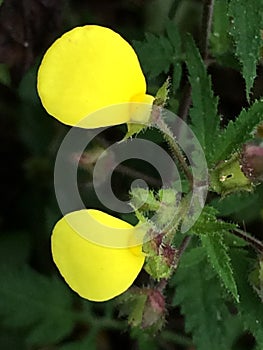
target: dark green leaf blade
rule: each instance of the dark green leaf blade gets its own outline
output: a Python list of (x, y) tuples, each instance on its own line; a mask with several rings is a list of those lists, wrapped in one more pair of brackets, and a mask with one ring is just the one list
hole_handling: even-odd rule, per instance
[(141, 64), (144, 72), (149, 78), (153, 78), (157, 76), (161, 73), (168, 73), (172, 61), (173, 53), (173, 48), (170, 42), (167, 38), (163, 36), (159, 37), (155, 35), (150, 33), (145, 33), (145, 41), (142, 42), (138, 41), (134, 41), (133, 44), (137, 53), (138, 53)]
[[(193, 248), (191, 251), (184, 253), (181, 259), (173, 281), (175, 283), (176, 289), (174, 300), (174, 304), (181, 306), (181, 311), (185, 316), (186, 332), (192, 332), (194, 344), (198, 350), (204, 350), (211, 349), (215, 350), (230, 349), (235, 339), (242, 332), (239, 317), (231, 315), (228, 310), (222, 297), (222, 290), (218, 280), (210, 266), (207, 262), (206, 255), (204, 248)], [(196, 262), (196, 264), (188, 264), (195, 249), (198, 249), (198, 254), (200, 257), (200, 249), (203, 249), (203, 259)]]
[(1, 267), (0, 280), (0, 313), (4, 324), (10, 328), (28, 329), (27, 343), (37, 345), (51, 344), (60, 340), (71, 333), (74, 326), (74, 316), (71, 311), (72, 303), (72, 296), (65, 285), (57, 279), (52, 279), (39, 274), (33, 270), (27, 267), (20, 269), (12, 269), (5, 267)]
[(215, 0), (214, 7), (213, 22), (212, 27), (212, 31), (210, 39), (211, 45), (211, 49), (213, 56), (218, 56), (223, 54), (227, 52), (231, 43), (229, 32), (230, 22), (228, 16), (228, 0)]
[(181, 63), (182, 59), (181, 55), (182, 53), (181, 44), (182, 46), (181, 37), (179, 31), (177, 27), (173, 21), (168, 20), (166, 24), (165, 31), (165, 35), (156, 35), (149, 33), (145, 33), (145, 41), (133, 41), (133, 44), (138, 55), (144, 72), (150, 79), (158, 76), (162, 73), (167, 74), (170, 70), (173, 66), (173, 86), (175, 91), (178, 87), (180, 82), (182, 71)]
[(215, 142), (214, 152), (211, 157), (211, 161), (215, 164), (222, 160), (230, 158), (231, 154), (239, 150), (242, 145), (253, 137), (253, 132), (256, 127), (263, 119), (263, 100), (255, 102), (248, 110), (243, 109), (238, 117), (234, 122), (232, 121), (229, 122), (226, 128), (217, 138), (214, 142)]
[(234, 39), (236, 47), (236, 54), (242, 65), (242, 74), (246, 83), (246, 90), (247, 98), (249, 101), (249, 95), (256, 76), (256, 66), (259, 59), (259, 56), (261, 44), (260, 28), (262, 8), (262, 3), (258, 0), (231, 0), (229, 6), (229, 14), (231, 18), (231, 27), (230, 32)]
[(239, 299), (236, 283), (234, 279), (230, 258), (228, 254), (228, 250), (223, 240), (223, 236), (219, 232), (215, 232), (217, 233), (202, 235), (201, 237), (201, 241), (207, 253), (210, 262), (224, 284), (227, 290), (232, 294), (236, 301), (240, 300)]
[(197, 234), (201, 238), (202, 245), (205, 249), (208, 259), (216, 272), (223, 283), (225, 287), (232, 295), (237, 302), (239, 299), (237, 288), (233, 275), (233, 271), (231, 265), (231, 261), (229, 256), (228, 249), (224, 241), (224, 235), (228, 233), (232, 229), (236, 226), (222, 221), (218, 221), (216, 217), (216, 211), (214, 208), (206, 206), (204, 209), (196, 224), (195, 224), (191, 230), (192, 232)]
[(214, 143), (214, 140), (219, 131), (219, 125), (220, 119), (217, 114), (217, 107), (218, 99), (214, 96), (211, 85), (211, 79), (208, 75), (203, 61), (197, 48), (191, 36), (188, 36), (186, 42), (186, 62), (189, 73), (189, 79), (192, 89), (192, 98), (193, 106), (190, 111), (190, 115), (194, 132), (198, 138), (201, 145), (204, 149), (209, 161), (209, 155)]
[(248, 256), (246, 251), (238, 249), (234, 249), (231, 253), (232, 262), (240, 296), (240, 302), (237, 306), (241, 319), (244, 324), (245, 329), (251, 332), (254, 336), (257, 342), (258, 350), (263, 348), (263, 305), (259, 298), (254, 291), (250, 285), (248, 281), (248, 276), (251, 270), (250, 260)]

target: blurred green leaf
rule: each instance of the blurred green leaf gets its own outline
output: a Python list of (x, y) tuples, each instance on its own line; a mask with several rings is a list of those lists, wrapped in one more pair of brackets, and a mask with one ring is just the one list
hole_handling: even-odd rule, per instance
[(240, 302), (237, 306), (239, 312), (241, 317), (242, 322), (244, 323), (245, 329), (249, 331), (254, 335), (257, 342), (258, 350), (263, 348), (263, 305), (259, 298), (248, 282), (248, 276), (251, 270), (251, 261), (246, 251), (235, 249), (231, 253), (235, 275), (240, 296)]
[(20, 269), (15, 269), (8, 267), (1, 267), (0, 278), (0, 312), (3, 324), (10, 328), (27, 330), (28, 332), (26, 340), (28, 344), (41, 345), (51, 344), (59, 341), (71, 333), (74, 326), (74, 315), (71, 310), (72, 306), (72, 296), (64, 283), (54, 278), (48, 278), (27, 267)]
[(231, 194), (223, 198), (218, 198), (214, 200), (210, 203), (213, 207), (217, 209), (221, 217), (222, 216), (228, 216), (234, 213), (238, 213), (240, 211), (250, 207), (253, 206), (253, 211), (255, 202), (256, 201), (258, 200), (258, 193), (252, 193), (254, 194), (243, 192), (241, 193), (237, 193)]
[(185, 266), (185, 261), (188, 261), (192, 258), (188, 256), (194, 254), (194, 250), (198, 249), (198, 255), (200, 255), (200, 248), (193, 248), (182, 256), (180, 263), (173, 280), (176, 290), (174, 297), (173, 304), (181, 307), (181, 311), (185, 317), (185, 326), (186, 332), (191, 332), (193, 336), (193, 342), (197, 350), (204, 350), (211, 349), (215, 350), (230, 349), (235, 339), (242, 331), (238, 317), (231, 315), (226, 306), (222, 296), (222, 290), (219, 281), (212, 270), (205, 257), (189, 267), (189, 262)]
[(249, 95), (256, 76), (256, 66), (259, 59), (260, 48), (262, 44), (260, 32), (261, 27), (260, 26), (261, 21), (262, 5), (261, 1), (257, 0), (252, 0), (248, 1), (244, 0), (231, 0), (229, 6), (229, 14), (231, 18), (231, 25), (230, 32), (234, 39), (236, 47), (236, 54), (242, 65), (242, 73), (246, 83), (246, 93), (248, 101), (249, 99)]
[(204, 63), (196, 46), (192, 38), (188, 35), (186, 42), (186, 62), (189, 73), (189, 79), (192, 89), (192, 96), (193, 106), (190, 111), (190, 115), (192, 123), (192, 128), (202, 146), (206, 152), (206, 155), (209, 161), (209, 154), (213, 148), (215, 137), (217, 137), (219, 130), (219, 125), (220, 119), (217, 114), (217, 107), (218, 99), (213, 94), (211, 83), (211, 79), (208, 75)]
[(131, 337), (137, 341), (138, 350), (157, 350), (159, 349), (158, 344), (158, 342), (149, 334), (138, 328), (135, 328), (131, 330)]
[(37, 72), (37, 64), (27, 72), (20, 83), (18, 91), (21, 103), (21, 106), (19, 112), (19, 129), (20, 137), (31, 153), (38, 158), (40, 156), (47, 155), (51, 150), (51, 146), (55, 133), (55, 121), (50, 118), (44, 109), (37, 94), (36, 86)]
[(243, 109), (240, 114), (234, 122), (230, 121), (227, 126), (217, 137), (214, 141), (213, 153), (211, 156), (211, 162), (216, 164), (221, 160), (225, 160), (230, 158), (231, 154), (239, 150), (242, 145), (249, 140), (253, 138), (253, 132), (258, 124), (263, 120), (263, 100), (255, 102), (248, 110)]
[(31, 250), (31, 244), (30, 240), (29, 235), (24, 232), (5, 232), (0, 235), (0, 267), (4, 265), (20, 267), (24, 263), (28, 262)]
[(59, 350), (96, 350), (98, 349), (97, 345), (98, 329), (94, 328), (93, 327), (91, 331), (89, 331), (88, 335), (83, 338), (85, 339), (79, 340), (74, 341), (76, 342), (71, 342), (67, 344), (63, 345), (59, 347)]
[(0, 338), (0, 349), (9, 350), (19, 349), (20, 350), (27, 350), (27, 348), (25, 342), (23, 338), (23, 334), (20, 334), (16, 332), (12, 332), (9, 330), (5, 329), (1, 329)]
[[(2, 83), (4, 85), (10, 86), (11, 82), (11, 79), (10, 75), (9, 70), (6, 64), (0, 64), (0, 83)], [(0, 5), (1, 7), (3, 0), (1, 3), (1, 0), (0, 1)]]

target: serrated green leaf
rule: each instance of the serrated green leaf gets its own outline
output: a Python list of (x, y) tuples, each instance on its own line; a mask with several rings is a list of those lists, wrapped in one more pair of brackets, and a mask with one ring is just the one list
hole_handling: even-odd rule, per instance
[(198, 220), (192, 228), (191, 231), (198, 235), (201, 235), (206, 233), (207, 232), (227, 232), (236, 228), (236, 225), (231, 223), (226, 222), (217, 220), (216, 215), (218, 215), (218, 211), (214, 208), (210, 206), (205, 206)]
[(202, 244), (206, 251), (210, 262), (224, 284), (225, 287), (232, 295), (237, 302), (239, 299), (237, 288), (233, 275), (233, 271), (231, 265), (230, 256), (229, 258), (228, 250), (223, 240), (223, 237), (221, 233), (215, 232), (217, 233), (202, 235), (200, 236)]
[(228, 216), (232, 214), (240, 212), (240, 211), (250, 207), (253, 206), (258, 199), (258, 193), (251, 193), (244, 192), (240, 193), (237, 193), (231, 194), (223, 198), (218, 198), (214, 200), (210, 203), (219, 212), (220, 216)]
[(167, 21), (165, 30), (167, 35), (159, 35), (159, 36), (149, 33), (145, 33), (145, 39), (143, 42), (137, 41), (133, 42), (135, 49), (138, 54), (144, 73), (150, 78), (154, 78), (163, 73), (167, 74), (173, 64), (173, 82), (174, 89), (178, 88), (181, 77), (181, 39), (180, 34), (176, 25), (171, 21)]
[(173, 48), (169, 40), (163, 36), (159, 37), (155, 35), (150, 33), (146, 33), (144, 42), (135, 41), (133, 42), (135, 49), (138, 53), (143, 70), (145, 74), (149, 76), (149, 78), (153, 78), (157, 76), (161, 73), (168, 73), (171, 63), (173, 55)]
[(167, 36), (170, 41), (170, 42), (174, 49), (174, 51), (177, 55), (181, 53), (181, 47), (182, 43), (180, 34), (178, 29), (176, 25), (173, 21), (167, 21), (165, 30), (167, 34)]
[(205, 258), (190, 266), (183, 261), (191, 259), (187, 256), (192, 254), (196, 248), (193, 248), (192, 250), (185, 252), (180, 261), (180, 263), (173, 280), (176, 286), (176, 290), (173, 302), (181, 307), (181, 311), (185, 317), (185, 327), (187, 332), (191, 332), (193, 336), (193, 341), (197, 350), (204, 350), (211, 349), (215, 350), (230, 349), (235, 339), (241, 332), (240, 323), (239, 318), (230, 314), (222, 297), (222, 290), (219, 282), (207, 261)]
[(204, 209), (196, 224), (192, 227), (191, 231), (199, 235), (202, 245), (205, 249), (208, 259), (216, 272), (223, 283), (226, 289), (231, 293), (234, 298), (238, 301), (238, 293), (236, 284), (233, 275), (230, 258), (228, 253), (228, 249), (224, 241), (224, 235), (237, 226), (233, 224), (227, 223), (222, 221), (218, 221), (216, 217), (216, 211), (214, 208), (206, 206)]
[(191, 36), (188, 36), (186, 42), (186, 62), (189, 73), (189, 79), (192, 89), (192, 98), (193, 106), (190, 111), (190, 115), (192, 123), (192, 128), (204, 150), (207, 150), (207, 155), (209, 159), (209, 153), (213, 148), (215, 138), (219, 131), (219, 123), (220, 119), (217, 115), (217, 107), (218, 99), (213, 94), (211, 83), (211, 79), (208, 75), (203, 61), (197, 48)]
[(238, 290), (240, 295), (240, 302), (237, 306), (239, 312), (243, 323), (246, 330), (250, 331), (254, 336), (257, 342), (258, 349), (263, 349), (263, 305), (259, 298), (248, 282), (248, 276), (250, 272), (251, 267), (250, 260), (248, 257), (247, 252), (243, 250), (233, 250), (231, 253), (235, 277), (238, 286)]
[(262, 3), (258, 0), (231, 0), (229, 6), (229, 14), (231, 18), (231, 27), (230, 32), (234, 39), (236, 47), (236, 54), (242, 65), (242, 74), (246, 83), (246, 90), (247, 98), (249, 101), (249, 95), (256, 76), (256, 66), (258, 61), (261, 44), (260, 28), (262, 8)]
[(28, 267), (21, 269), (12, 269), (5, 267), (1, 267), (0, 276), (0, 314), (4, 324), (9, 328), (28, 329), (27, 342), (30, 344), (39, 345), (50, 344), (58, 341), (70, 334), (74, 326), (74, 315), (71, 311), (72, 303), (72, 299), (71, 295), (63, 283), (56, 279), (51, 279), (39, 274)]
[(229, 122), (226, 128), (214, 141), (215, 145), (213, 154), (211, 156), (211, 162), (217, 164), (220, 160), (224, 160), (230, 158), (231, 154), (239, 150), (242, 145), (249, 140), (253, 138), (253, 132), (256, 127), (263, 119), (263, 100), (255, 102), (248, 110), (243, 109), (238, 117), (234, 122), (232, 121)]

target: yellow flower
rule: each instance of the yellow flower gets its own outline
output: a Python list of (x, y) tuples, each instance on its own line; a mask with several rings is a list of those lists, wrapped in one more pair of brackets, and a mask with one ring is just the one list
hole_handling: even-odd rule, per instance
[[(87, 128), (93, 128), (131, 122), (146, 122), (149, 117), (149, 106), (146, 112), (137, 111), (129, 102), (146, 102), (148, 106), (152, 104), (154, 97), (146, 94), (146, 83), (136, 54), (131, 46), (118, 34), (108, 28), (94, 25), (87, 25), (82, 27), (78, 27), (66, 33), (60, 38), (56, 40), (46, 53), (39, 68), (38, 77), (38, 92), (44, 107), (49, 113), (63, 123), (70, 125), (76, 125)], [(103, 111), (91, 114), (103, 108), (117, 104), (124, 104), (116, 109)]]
[(145, 257), (142, 251), (142, 246), (140, 245), (129, 247), (129, 242), (126, 242), (126, 246), (122, 248), (109, 247), (100, 245), (88, 239), (87, 236), (95, 238), (99, 238), (101, 234), (111, 236), (114, 242), (114, 236), (123, 234), (127, 240), (132, 239), (131, 235), (136, 234), (136, 228), (125, 222), (100, 211), (91, 209), (77, 211), (66, 215), (55, 225), (52, 236), (52, 254), (55, 262), (62, 275), (71, 288), (84, 298), (94, 301), (106, 301), (126, 291), (132, 284), (139, 273), (144, 263)]

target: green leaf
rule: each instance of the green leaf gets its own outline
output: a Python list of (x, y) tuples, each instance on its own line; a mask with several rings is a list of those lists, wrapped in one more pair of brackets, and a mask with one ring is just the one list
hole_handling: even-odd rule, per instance
[[(0, 65), (0, 83), (7, 86), (10, 86), (11, 82), (11, 78), (9, 70), (7, 65), (2, 63)], [(0, 7), (2, 4), (1, 0), (0, 1)]]
[(52, 279), (39, 274), (28, 267), (21, 269), (12, 269), (5, 267), (1, 267), (0, 276), (0, 314), (4, 325), (10, 328), (21, 329), (28, 329), (27, 340), (28, 344), (39, 345), (51, 344), (59, 341), (71, 333), (74, 326), (74, 316), (71, 311), (72, 305), (72, 297), (65, 284), (54, 278)]
[(237, 306), (241, 319), (244, 324), (245, 329), (251, 332), (254, 336), (257, 342), (258, 349), (263, 349), (263, 305), (259, 298), (250, 285), (248, 281), (248, 276), (250, 272), (251, 268), (250, 260), (248, 256), (246, 251), (236, 249), (231, 251), (231, 256), (233, 264), (235, 276), (237, 283), (240, 296), (240, 302)]
[(174, 71), (173, 78), (173, 85), (175, 89), (179, 86), (181, 75), (181, 40), (179, 32), (176, 26), (171, 20), (166, 23), (166, 36), (162, 35), (158, 36), (150, 33), (145, 33), (145, 40), (142, 42), (138, 41), (134, 41), (133, 44), (141, 62), (144, 73), (150, 78), (154, 78), (163, 73), (167, 74), (169, 71), (172, 65), (174, 66), (173, 71)]
[(97, 350), (97, 345), (98, 329), (96, 328), (92, 328), (84, 339), (69, 343), (59, 347), (59, 350)]
[[(181, 311), (185, 317), (185, 324), (186, 332), (192, 332), (194, 344), (198, 350), (204, 350), (211, 349), (215, 350), (230, 349), (235, 339), (241, 332), (240, 322), (238, 317), (230, 314), (226, 306), (222, 296), (222, 290), (219, 282), (214, 272), (206, 260), (204, 248), (193, 248), (192, 250), (185, 252), (181, 259), (173, 280), (175, 284), (176, 290), (173, 302), (181, 307)], [(185, 266), (185, 261), (189, 261), (194, 253), (195, 249), (199, 249), (197, 255), (200, 256), (200, 249), (203, 249), (203, 259), (198, 261), (190, 266), (188, 262)]]
[(9, 350), (19, 349), (20, 350), (27, 350), (28, 348), (26, 346), (23, 335), (21, 334), (17, 334), (16, 332), (12, 332), (5, 329), (1, 329), (0, 338), (0, 349)]
[(242, 145), (253, 137), (253, 132), (256, 127), (263, 119), (263, 100), (255, 102), (248, 110), (243, 109), (238, 117), (234, 122), (230, 121), (227, 126), (224, 130), (214, 141), (215, 144), (213, 153), (210, 160), (215, 164), (222, 160), (228, 159), (231, 155), (233, 153), (239, 150)]
[(151, 335), (146, 332), (145, 331), (138, 328), (132, 328), (130, 333), (131, 337), (132, 338), (137, 341), (137, 345), (139, 350), (157, 350), (159, 349), (158, 344), (158, 339), (154, 339)]
[(226, 288), (234, 297), (238, 302), (239, 298), (237, 288), (233, 275), (233, 270), (232, 270), (230, 258), (228, 254), (228, 250), (223, 240), (223, 236), (217, 232), (216, 233), (203, 235), (201, 237), (201, 241), (203, 246), (206, 250), (209, 259), (213, 267), (221, 279), (224, 284)]
[(173, 66), (172, 75), (172, 87), (175, 92), (178, 88), (179, 88), (181, 80), (182, 74), (182, 64), (180, 58), (181, 53), (182, 49), (182, 42), (180, 34), (178, 29), (174, 22), (170, 21), (167, 21), (166, 26), (166, 30), (167, 36), (174, 49), (174, 59), (172, 62), (172, 68)]
[(241, 193), (235, 193), (227, 196), (223, 198), (219, 198), (215, 199), (210, 203), (220, 214), (220, 216), (228, 216), (232, 214), (240, 212), (242, 210), (248, 209), (253, 207), (253, 212), (254, 210), (254, 206), (255, 202), (259, 199), (259, 197), (258, 193), (251, 193), (243, 192)]
[(12, 266), (16, 266), (18, 267), (27, 262), (28, 262), (31, 251), (31, 244), (30, 240), (29, 235), (24, 232), (14, 231), (6, 232), (0, 235), (0, 267), (4, 265)]
[(159, 37), (155, 35), (150, 33), (146, 33), (144, 42), (135, 41), (133, 42), (135, 49), (138, 53), (143, 70), (145, 74), (149, 76), (149, 78), (153, 78), (157, 76), (161, 73), (167, 74), (170, 68), (172, 58), (173, 54), (173, 48), (170, 42), (166, 37), (162, 36)]
[(225, 54), (229, 49), (231, 42), (230, 38), (229, 33), (230, 22), (228, 16), (228, 0), (215, 0), (214, 9), (212, 31), (210, 39), (211, 45), (211, 49), (212, 53), (216, 56)]
[(186, 42), (186, 62), (189, 73), (189, 79), (192, 89), (192, 98), (193, 106), (190, 111), (190, 115), (194, 132), (199, 140), (209, 159), (209, 153), (213, 147), (215, 138), (219, 131), (219, 123), (220, 119), (217, 115), (217, 107), (218, 99), (213, 94), (211, 86), (211, 79), (208, 75), (203, 61), (197, 48), (191, 36), (188, 36)]
[(229, 14), (231, 17), (231, 27), (230, 32), (234, 39), (236, 47), (236, 54), (242, 65), (242, 74), (246, 83), (246, 90), (247, 98), (249, 101), (249, 95), (256, 76), (256, 67), (259, 57), (260, 49), (261, 45), (260, 26), (261, 21), (262, 5), (261, 1), (257, 0), (231, 0), (229, 6)]
[(208, 231), (209, 233), (220, 232), (225, 233), (236, 228), (236, 225), (231, 223), (226, 222), (217, 220), (216, 216), (219, 212), (214, 208), (210, 206), (205, 206), (198, 220), (195, 224), (191, 229), (192, 232), (200, 236), (201, 235), (206, 234)]
[(210, 207), (206, 207), (203, 211), (197, 222), (191, 230), (199, 235), (203, 246), (207, 254), (209, 260), (215, 271), (218, 275), (223, 283), (225, 287), (232, 295), (237, 302), (239, 299), (237, 288), (234, 278), (227, 246), (224, 241), (224, 235), (230, 231), (228, 230), (235, 228), (235, 225), (223, 222), (224, 221), (218, 221), (215, 215), (216, 211)]

